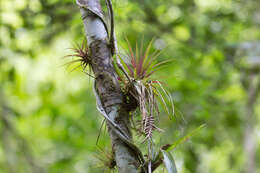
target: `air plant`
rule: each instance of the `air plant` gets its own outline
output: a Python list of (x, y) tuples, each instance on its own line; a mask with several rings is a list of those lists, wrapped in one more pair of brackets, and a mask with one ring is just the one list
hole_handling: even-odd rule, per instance
[[(167, 64), (170, 60), (159, 62), (155, 61), (160, 54), (160, 51), (155, 51), (151, 53), (151, 48), (153, 41), (150, 41), (148, 45), (144, 51), (143, 40), (139, 49), (137, 44), (136, 44), (135, 52), (126, 38), (128, 45), (128, 49), (127, 56), (123, 57), (119, 56), (120, 63), (121, 63), (124, 69), (124, 74), (117, 69), (119, 80), (123, 86), (123, 90), (128, 98), (127, 100), (135, 99), (139, 108), (140, 113), (142, 117), (141, 123), (141, 129), (138, 130), (145, 135), (145, 139), (151, 139), (154, 130), (162, 131), (155, 124), (155, 116), (160, 114), (158, 106), (158, 102), (161, 102), (164, 108), (168, 115), (174, 115), (174, 109), (171, 96), (167, 90), (163, 86), (162, 82), (156, 80), (152, 80), (151, 77), (162, 65)], [(166, 104), (170, 101), (170, 105)], [(133, 100), (128, 102), (133, 103)]]
[(89, 67), (90, 72), (91, 72), (91, 52), (87, 44), (87, 41), (85, 40), (83, 40), (81, 44), (82, 45), (77, 44), (72, 48), (73, 54), (67, 55), (64, 57), (70, 57), (75, 58), (75, 59), (67, 63), (68, 65), (68, 67), (76, 62), (77, 64), (71, 71), (75, 70), (80, 67), (83, 69), (83, 73), (84, 72), (91, 77), (94, 77), (90, 75), (90, 73), (86, 72), (87, 67)]
[(102, 149), (98, 147), (98, 151), (97, 152), (96, 157), (98, 161), (98, 165), (97, 166), (104, 169), (105, 170), (107, 171), (105, 172), (113, 172), (115, 169), (116, 164), (115, 159), (114, 153), (110, 150), (105, 148), (106, 149)]

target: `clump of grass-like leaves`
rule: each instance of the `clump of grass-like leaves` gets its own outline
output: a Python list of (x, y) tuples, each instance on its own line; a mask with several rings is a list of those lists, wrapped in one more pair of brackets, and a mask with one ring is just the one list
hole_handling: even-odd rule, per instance
[[(158, 63), (157, 58), (160, 54), (160, 51), (151, 52), (151, 48), (153, 41), (150, 41), (146, 48), (143, 47), (143, 40), (140, 47), (136, 44), (135, 52), (127, 39), (128, 47), (127, 57), (123, 58), (119, 56), (120, 62), (124, 69), (124, 73), (119, 72), (119, 79), (121, 82), (125, 93), (128, 98), (127, 100), (135, 99), (139, 108), (140, 114), (142, 115), (141, 126), (140, 132), (145, 135), (145, 139), (151, 138), (154, 130), (162, 131), (155, 125), (155, 116), (160, 114), (158, 104), (160, 101), (168, 115), (173, 115), (174, 113), (173, 105), (171, 96), (167, 90), (163, 86), (161, 81), (151, 79), (151, 76), (163, 65), (167, 64), (170, 60), (159, 62)], [(129, 103), (133, 103), (133, 101), (129, 101)]]
[(81, 44), (82, 45), (76, 44), (73, 48), (69, 48), (73, 51), (73, 53), (65, 56), (65, 58), (69, 58), (70, 57), (75, 59), (67, 63), (68, 65), (68, 67), (74, 64), (76, 64), (76, 66), (70, 71), (76, 70), (76, 69), (81, 67), (86, 74), (92, 77), (89, 73), (86, 72), (87, 67), (89, 67), (89, 70), (91, 70), (91, 52), (87, 44), (87, 41), (85, 40), (83, 40)]
[(108, 172), (114, 172), (116, 164), (114, 155), (112, 151), (108, 149), (104, 149), (98, 148), (98, 150), (95, 156), (97, 158), (98, 162), (97, 167), (98, 165), (98, 167), (103, 169), (103, 171)]

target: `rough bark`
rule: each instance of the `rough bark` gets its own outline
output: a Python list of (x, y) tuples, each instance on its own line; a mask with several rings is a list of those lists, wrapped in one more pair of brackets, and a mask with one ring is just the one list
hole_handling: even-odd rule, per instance
[(120, 173), (136, 173), (140, 164), (140, 159), (136, 151), (135, 147), (132, 143), (132, 138), (131, 133), (129, 129), (129, 112), (125, 109), (124, 104), (123, 94), (120, 88), (114, 68), (112, 62), (111, 48), (108, 41), (108, 32), (105, 22), (104, 22), (101, 8), (99, 0), (77, 0), (77, 3), (80, 8), (82, 16), (89, 48), (90, 48), (91, 52), (91, 60), (92, 58), (91, 66), (94, 73), (95, 79), (94, 92), (96, 93), (96, 97), (99, 111), (106, 117), (108, 127), (108, 131), (111, 139), (113, 152), (114, 152), (117, 167)]

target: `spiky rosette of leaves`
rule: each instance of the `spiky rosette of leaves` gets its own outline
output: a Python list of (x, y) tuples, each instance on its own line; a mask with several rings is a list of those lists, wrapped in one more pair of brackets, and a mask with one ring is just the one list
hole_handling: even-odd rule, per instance
[(78, 43), (77, 45), (70, 49), (74, 52), (73, 53), (65, 56), (66, 57), (71, 57), (75, 59), (67, 63), (68, 65), (69, 66), (76, 63), (77, 65), (74, 67), (73, 67), (72, 71), (78, 69), (76, 68), (82, 67), (83, 71), (84, 72), (90, 76), (91, 76), (90, 74), (86, 72), (86, 68), (89, 67), (90, 67), (89, 70), (91, 70), (91, 52), (87, 44), (87, 41), (85, 40), (83, 40), (80, 46)]
[[(126, 55), (127, 60), (125, 60), (119, 56), (120, 60), (127, 72), (129, 76), (130, 77), (135, 80), (148, 80), (152, 74), (157, 71), (161, 67), (171, 61), (172, 60), (161, 61), (163, 62), (157, 62), (157, 58), (161, 53), (161, 51), (157, 51), (151, 52), (151, 48), (152, 46), (153, 40), (151, 40), (145, 50), (143, 46), (143, 40), (139, 49), (137, 42), (136, 45), (135, 51), (134, 51), (131, 45), (127, 39), (126, 39), (128, 46), (127, 57)], [(127, 62), (124, 61), (129, 61)]]
[(154, 74), (162, 65), (167, 64), (170, 60), (159, 62), (156, 61), (158, 56), (160, 55), (160, 51), (151, 52), (151, 48), (153, 41), (150, 41), (145, 50), (143, 47), (143, 40), (140, 47), (136, 44), (135, 52), (127, 39), (128, 47), (128, 52), (126, 58), (119, 57), (121, 63), (124, 69), (124, 73), (118, 73), (120, 77), (121, 82), (126, 95), (129, 95), (137, 101), (140, 112), (142, 116), (141, 130), (141, 134), (146, 135), (145, 139), (150, 139), (154, 130), (162, 131), (155, 126), (155, 116), (160, 114), (158, 106), (158, 102), (161, 102), (165, 110), (169, 115), (173, 115), (174, 113), (173, 105), (171, 96), (167, 90), (165, 89), (160, 81), (151, 79), (152, 74)]
[(115, 170), (116, 163), (114, 154), (113, 153), (111, 150), (105, 148), (105, 149), (98, 148), (98, 150), (95, 157), (97, 158), (98, 162), (97, 166), (104, 169), (104, 171), (109, 172), (113, 172), (111, 171)]

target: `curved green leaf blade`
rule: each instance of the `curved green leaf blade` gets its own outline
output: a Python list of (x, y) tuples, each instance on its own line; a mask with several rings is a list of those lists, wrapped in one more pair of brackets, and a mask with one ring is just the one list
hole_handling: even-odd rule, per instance
[(167, 150), (166, 148), (165, 151), (169, 151), (173, 150), (176, 146), (187, 141), (187, 140), (193, 136), (201, 129), (205, 127), (205, 124), (203, 124), (201, 125), (189, 133), (185, 136), (179, 139), (168, 147), (167, 146)]
[(169, 173), (177, 173), (177, 171), (174, 159), (171, 154), (172, 153), (162, 150), (161, 151), (163, 155), (163, 162), (168, 172)]

